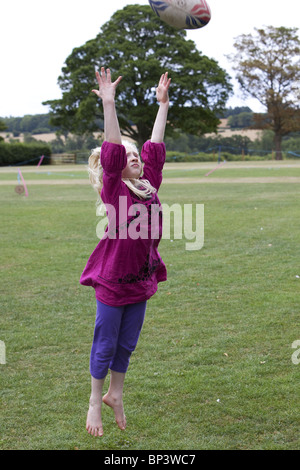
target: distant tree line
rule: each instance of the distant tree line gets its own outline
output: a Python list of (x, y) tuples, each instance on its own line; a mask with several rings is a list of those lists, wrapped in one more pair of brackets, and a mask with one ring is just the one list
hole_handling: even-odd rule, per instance
[(236, 107), (227, 109), (224, 115), (225, 118), (228, 118), (228, 126), (232, 129), (236, 129), (255, 128), (255, 123), (253, 118), (254, 112), (248, 107)]
[(17, 137), (21, 134), (28, 133), (32, 134), (51, 133), (56, 132), (59, 130), (49, 123), (49, 114), (37, 114), (35, 115), (26, 115), (22, 117), (4, 117), (0, 118), (0, 120), (5, 127), (0, 130), (2, 131), (6, 131), (13, 134), (14, 137)]
[[(60, 129), (50, 124), (50, 114), (37, 114), (35, 115), (26, 115), (22, 117), (0, 117), (0, 131), (7, 131), (7, 133), (12, 133), (14, 137), (18, 137), (21, 134), (31, 134), (33, 135), (45, 133), (55, 133), (62, 134)], [(229, 107), (223, 114), (218, 115), (219, 118), (228, 118), (228, 125), (232, 128), (243, 128), (248, 127), (253, 124), (252, 119), (253, 111), (248, 107), (237, 107), (233, 108)], [(103, 123), (101, 119), (98, 120), (99, 129), (103, 128)]]
[[(221, 150), (223, 154), (225, 153), (233, 155), (255, 155), (265, 157), (274, 155), (275, 148), (274, 141), (274, 132), (270, 130), (266, 130), (262, 132), (261, 136), (253, 141), (246, 136), (242, 136), (237, 134), (230, 137), (224, 137), (220, 134), (213, 136), (198, 136), (187, 134), (181, 134), (176, 138), (166, 137), (165, 142), (168, 151), (174, 151), (189, 154), (200, 152), (211, 153), (217, 153)], [(283, 139), (282, 148), (283, 152), (291, 152), (300, 157), (300, 132), (295, 132)]]

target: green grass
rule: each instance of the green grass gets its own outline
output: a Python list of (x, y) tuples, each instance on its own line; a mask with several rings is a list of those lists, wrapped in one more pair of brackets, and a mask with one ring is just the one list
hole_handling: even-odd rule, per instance
[(234, 168), (223, 166), (219, 168), (217, 163), (210, 169), (207, 168), (203, 169), (188, 169), (184, 170), (180, 169), (176, 170), (164, 170), (164, 178), (175, 178), (188, 177), (190, 176), (202, 178), (212, 170), (218, 168), (217, 170), (213, 172), (206, 177), (230, 178), (243, 177), (289, 177), (300, 177), (300, 166), (297, 168), (278, 168), (274, 167), (266, 168)]
[[(26, 171), (27, 172), (22, 173), (26, 182), (29, 180), (47, 180), (70, 179), (77, 179), (86, 178), (88, 172), (74, 167), (74, 171), (64, 172), (54, 171), (49, 167), (47, 167), (47, 170), (34, 171), (30, 172)], [(7, 173), (0, 173), (0, 181), (14, 181), (18, 184), (18, 171), (17, 167), (14, 171)]]
[[(194, 164), (184, 163), (166, 164), (163, 172), (164, 178), (180, 178), (185, 177), (204, 178), (211, 170), (218, 169), (206, 177), (211, 178), (262, 177), (300, 177), (300, 161), (285, 161), (280, 162), (276, 161), (262, 162), (230, 162), (218, 168), (218, 162), (207, 162), (203, 164), (199, 163)], [(70, 165), (69, 169), (66, 165), (61, 168), (58, 166), (51, 167), (51, 166), (40, 167), (39, 169), (33, 169), (29, 167), (25, 167), (22, 172), (26, 182), (38, 180), (62, 180), (83, 179), (87, 177), (87, 173), (84, 165)], [(0, 172), (0, 181), (13, 181), (17, 186), (18, 180), (18, 168), (10, 168), (9, 172)]]
[(90, 389), (89, 357), (94, 325), (95, 303), (93, 290), (79, 285), (80, 274), (97, 242), (96, 229), (95, 194), (89, 186), (29, 186), (29, 197), (16, 195), (13, 186), (0, 186), (1, 214), (1, 295), (0, 340), (6, 342), (6, 365), (0, 365), (0, 449), (99, 449), (103, 450), (274, 449), (299, 449), (299, 367), (291, 362), (293, 341), (300, 339), (299, 329), (300, 272), (299, 259), (300, 231), (300, 192), (296, 184), (168, 185), (161, 187), (160, 198), (163, 203), (197, 203), (205, 205), (205, 244), (201, 251), (189, 252), (185, 251), (185, 240), (162, 240), (159, 250), (168, 268), (168, 281), (160, 285), (158, 293), (149, 301), (145, 323), (126, 378), (124, 399), (128, 426), (124, 433), (117, 429), (111, 409), (103, 407), (104, 438), (92, 438), (84, 429)]

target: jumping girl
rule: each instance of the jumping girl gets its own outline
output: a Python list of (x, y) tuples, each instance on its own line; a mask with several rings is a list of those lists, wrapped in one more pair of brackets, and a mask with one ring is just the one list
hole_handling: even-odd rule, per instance
[[(103, 436), (101, 414), (102, 401), (114, 410), (116, 421), (120, 429), (125, 430), (126, 420), (123, 407), (123, 386), (131, 355), (137, 344), (144, 319), (147, 300), (157, 292), (157, 284), (167, 279), (166, 269), (157, 249), (162, 233), (162, 222), (159, 216), (159, 234), (154, 237), (131, 237), (128, 228), (135, 219), (137, 213), (132, 208), (147, 209), (148, 215), (153, 204), (160, 205), (157, 195), (162, 179), (162, 171), (165, 159), (165, 146), (163, 142), (169, 104), (168, 90), (171, 80), (166, 73), (162, 75), (156, 91), (157, 100), (160, 104), (150, 140), (145, 143), (141, 152), (143, 167), (137, 148), (132, 144), (122, 140), (115, 105), (115, 93), (122, 76), (112, 83), (110, 70), (102, 68), (96, 75), (100, 90), (91, 90), (103, 101), (105, 140), (101, 148), (95, 149), (89, 159), (89, 168), (90, 180), (105, 206), (114, 207), (114, 232), (112, 236), (107, 236), (113, 223), (111, 215), (112, 211), (107, 210), (109, 220), (107, 231), (91, 255), (80, 279), (81, 284), (91, 286), (95, 289), (97, 308), (94, 335), (90, 358), (91, 392), (86, 428), (92, 436)], [(110, 382), (107, 394), (102, 398), (103, 383), (110, 368)], [(147, 230), (151, 234), (151, 217), (149, 217)], [(126, 223), (115, 222), (122, 220)]]

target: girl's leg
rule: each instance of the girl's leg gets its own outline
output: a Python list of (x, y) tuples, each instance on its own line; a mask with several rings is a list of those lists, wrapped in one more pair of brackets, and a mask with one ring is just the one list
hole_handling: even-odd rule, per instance
[(127, 305), (124, 309), (120, 327), (117, 347), (116, 352), (112, 361), (110, 364), (111, 373), (109, 390), (103, 398), (103, 402), (114, 409), (116, 421), (120, 429), (124, 430), (126, 425), (126, 419), (123, 408), (123, 388), (125, 377), (129, 364), (131, 354), (135, 350), (143, 324), (146, 308), (146, 302), (142, 302), (137, 304)]
[(103, 433), (101, 414), (102, 394), (102, 390), (105, 379), (96, 379), (92, 377), (91, 380), (91, 393), (88, 414), (87, 413), (86, 429), (90, 435), (102, 437)]
[(107, 393), (103, 398), (103, 402), (114, 410), (116, 422), (121, 430), (125, 430), (126, 426), (126, 417), (124, 413), (123, 404), (123, 389), (125, 377), (125, 373), (121, 373), (111, 370), (110, 381), (109, 389)]
[(116, 351), (123, 311), (123, 307), (112, 307), (102, 303), (97, 300), (97, 309), (93, 341), (90, 358), (90, 372), (92, 376), (97, 379), (101, 379), (106, 377), (110, 363), (112, 361)]
[(116, 350), (118, 336), (122, 317), (123, 309), (119, 308), (110, 307), (97, 301), (97, 310), (93, 342), (91, 350), (90, 364), (91, 380), (91, 393), (89, 409), (87, 417), (86, 428), (91, 435), (98, 436), (102, 436), (103, 432), (101, 415), (102, 395), (102, 389), (108, 369)]
[(145, 317), (147, 301), (134, 304), (125, 305), (120, 326), (116, 350), (112, 361), (109, 366), (111, 370), (119, 372), (126, 373), (128, 368), (131, 355), (135, 349), (138, 341)]

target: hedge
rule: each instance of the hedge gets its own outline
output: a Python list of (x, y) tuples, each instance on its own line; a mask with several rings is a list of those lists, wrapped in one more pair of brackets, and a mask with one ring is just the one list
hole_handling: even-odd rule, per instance
[(50, 162), (51, 149), (49, 145), (40, 143), (33, 144), (19, 143), (10, 143), (0, 142), (0, 166), (7, 166), (24, 165), (22, 164), (31, 165), (37, 165), (42, 155), (46, 158), (44, 158), (42, 164), (49, 164)]

